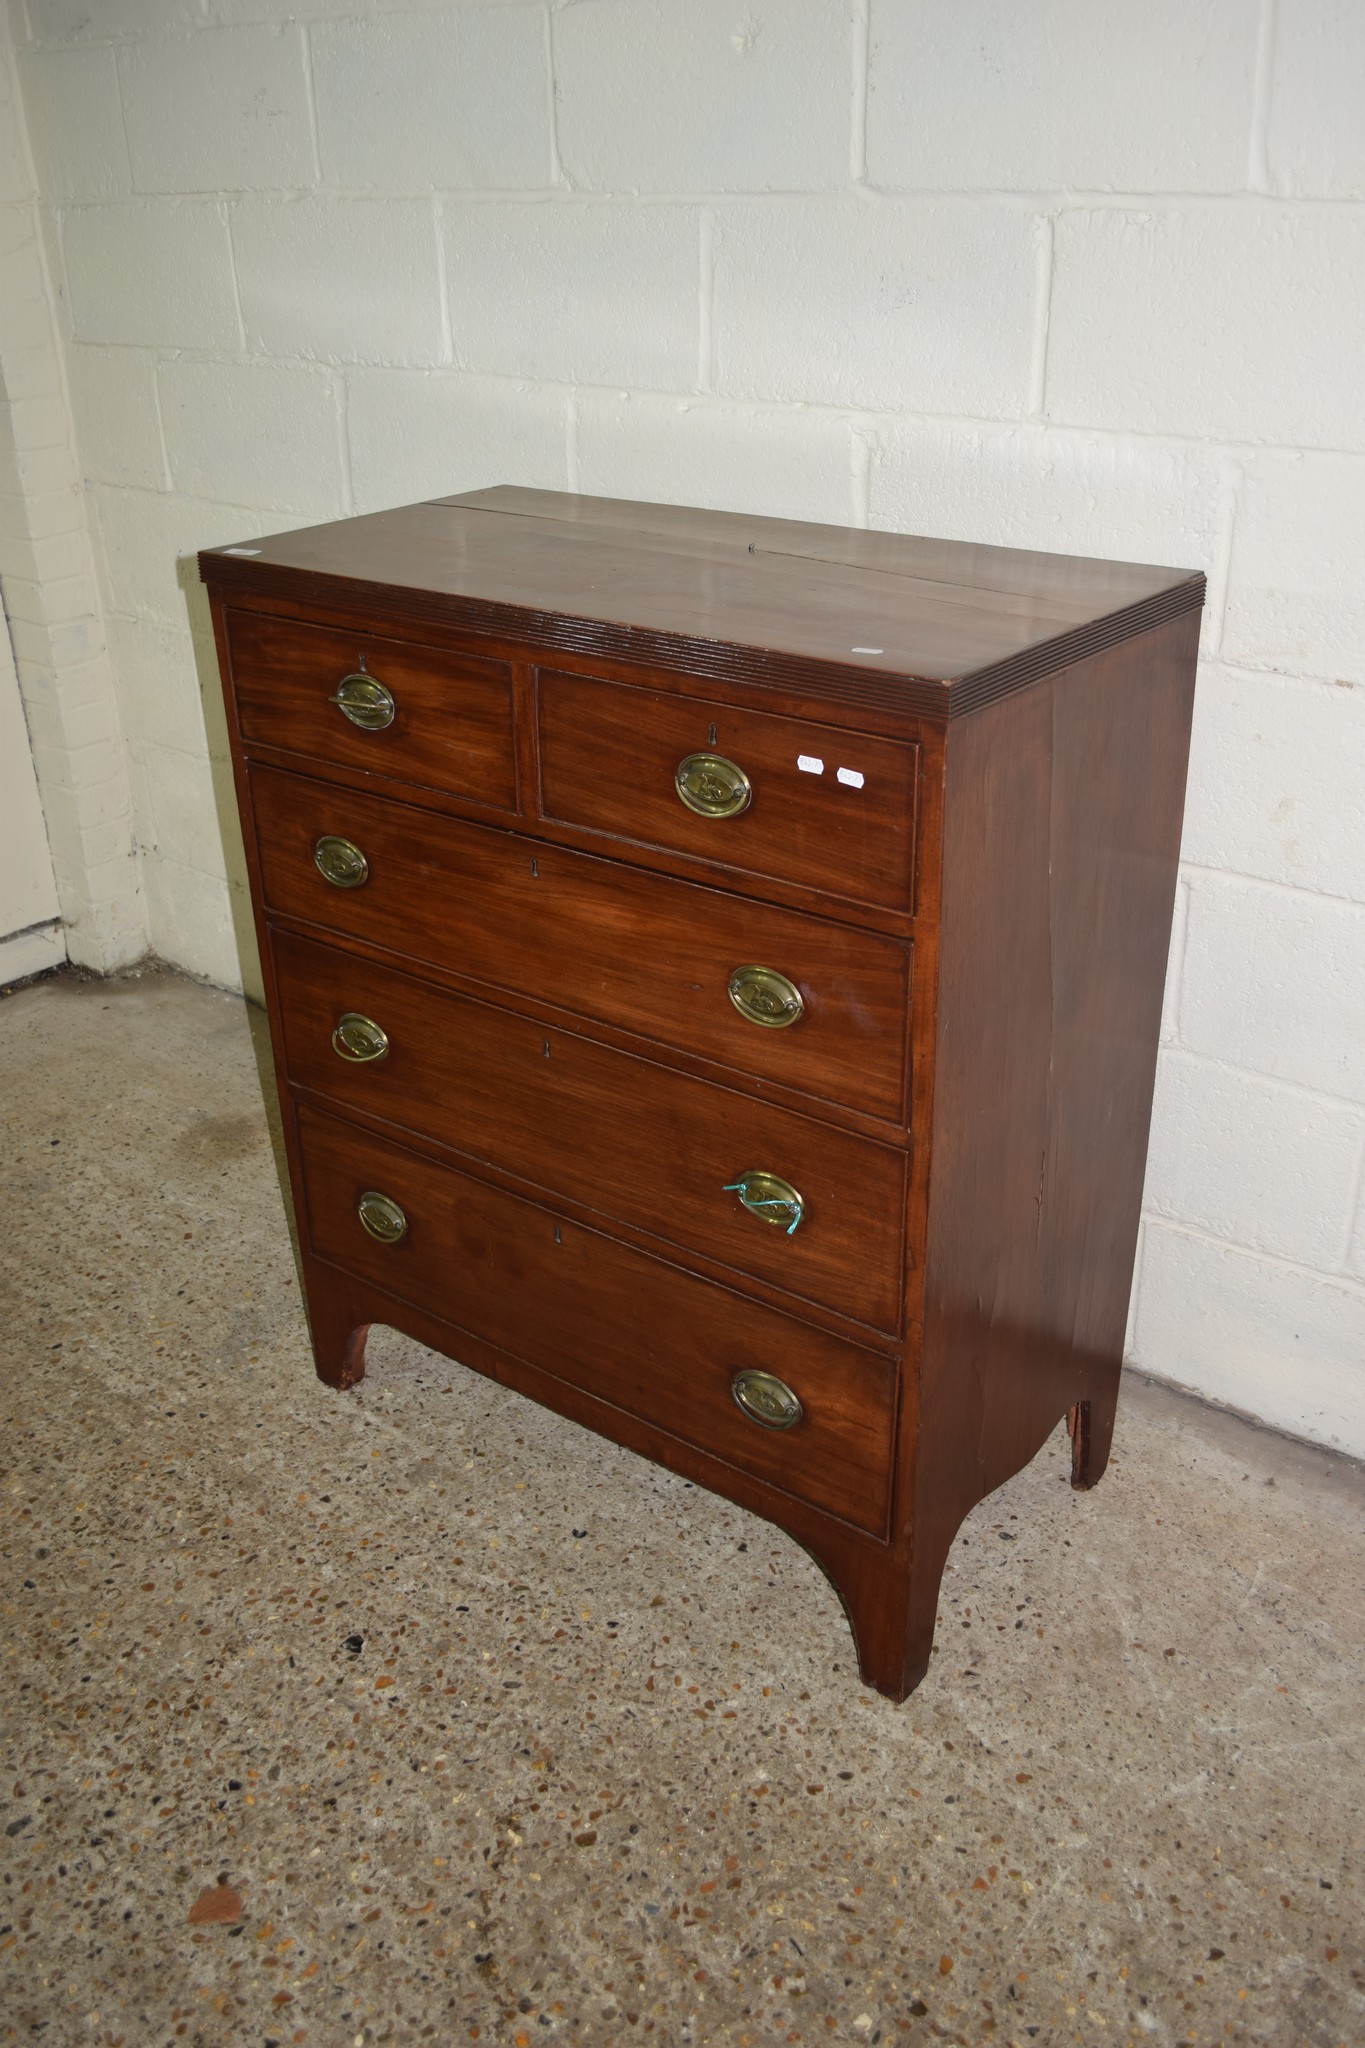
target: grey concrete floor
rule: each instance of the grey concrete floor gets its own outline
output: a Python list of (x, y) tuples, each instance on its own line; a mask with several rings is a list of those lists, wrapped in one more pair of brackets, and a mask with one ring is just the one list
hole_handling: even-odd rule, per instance
[[(1251, 2043), (1328, 2048), (1365, 2041), (1361, 1890), (1361, 1471), (1149, 1386), (1127, 1389), (1111, 1472), (1091, 1496), (1068, 1489), (1063, 1436), (969, 1520), (952, 1553), (930, 1678), (899, 1708), (859, 1686), (838, 1605), (814, 1564), (769, 1527), (401, 1338), (376, 1333), (363, 1388), (338, 1396), (314, 1379), (248, 1013), (237, 1000), (155, 972), (111, 983), (56, 978), (0, 1001), (5, 1136), (0, 1737), (0, 2041), (117, 2044), (624, 2043)], [(191, 1918), (205, 1892), (226, 1920)]]

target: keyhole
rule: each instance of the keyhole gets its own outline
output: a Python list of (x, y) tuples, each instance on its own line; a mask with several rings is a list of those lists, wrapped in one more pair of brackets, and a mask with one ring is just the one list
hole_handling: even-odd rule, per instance
[(556, 1225), (554, 1233), (554, 1240), (557, 1245), (562, 1244), (562, 1237), (560, 1227)]
[(714, 747), (717, 743), (717, 727), (715, 723), (710, 723), (708, 730), (708, 745)]
[(531, 874), (533, 878), (538, 878), (538, 862), (536, 857), (531, 856)]
[(363, 674), (367, 673), (366, 664), (366, 659), (363, 652), (358, 655), (357, 662), (357, 672)]
[(543, 1041), (543, 1056), (548, 1060), (551, 1056), (551, 1049), (549, 1041)]

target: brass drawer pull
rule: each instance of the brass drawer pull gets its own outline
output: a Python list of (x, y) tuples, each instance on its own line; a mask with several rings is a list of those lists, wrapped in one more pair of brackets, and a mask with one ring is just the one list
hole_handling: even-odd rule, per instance
[(731, 974), (728, 985), (729, 996), (736, 1009), (749, 1021), (763, 1028), (780, 1029), (795, 1024), (803, 1015), (804, 1003), (800, 992), (792, 981), (774, 970), (758, 965), (747, 965), (737, 969)]
[(313, 853), (315, 864), (323, 877), (332, 886), (348, 889), (361, 886), (368, 879), (368, 861), (360, 849), (347, 839), (333, 835), (323, 835), (315, 842)]
[(793, 1390), (780, 1379), (764, 1371), (749, 1369), (736, 1374), (731, 1384), (732, 1395), (744, 1414), (761, 1426), (773, 1430), (789, 1430), (801, 1420), (804, 1412), (800, 1400)]
[(355, 1063), (366, 1063), (379, 1061), (387, 1057), (389, 1050), (388, 1036), (376, 1022), (360, 1013), (348, 1012), (341, 1016), (332, 1034), (332, 1046), (340, 1058)]
[(404, 1212), (396, 1202), (378, 1191), (370, 1190), (361, 1195), (358, 1205), (358, 1213), (361, 1224), (372, 1237), (382, 1244), (390, 1245), (398, 1243), (407, 1233), (408, 1223)]
[(803, 1198), (790, 1183), (778, 1176), (762, 1170), (748, 1170), (734, 1183), (726, 1184), (724, 1191), (735, 1192), (744, 1208), (767, 1223), (784, 1229), (788, 1237), (794, 1234), (802, 1220), (804, 1212)]
[(342, 678), (330, 700), (354, 726), (367, 731), (383, 730), (393, 723), (396, 713), (396, 704), (392, 693), (377, 679), (362, 673), (352, 673)]
[(679, 797), (685, 806), (700, 816), (722, 819), (737, 816), (747, 809), (752, 799), (752, 786), (747, 775), (739, 766), (725, 757), (710, 752), (698, 752), (685, 757), (675, 771), (675, 786)]

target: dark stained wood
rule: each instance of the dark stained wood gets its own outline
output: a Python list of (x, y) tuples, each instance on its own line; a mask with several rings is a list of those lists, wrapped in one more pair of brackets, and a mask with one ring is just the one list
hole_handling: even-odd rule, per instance
[(1030, 1458), (1070, 1408), (1084, 1406), (1075, 1477), (1088, 1486), (1103, 1472), (1112, 1431), (1136, 1244), (1180, 838), (1198, 620), (1183, 618), (955, 727), (948, 741), (940, 969), (919, 1433), (914, 1450), (915, 1486), (902, 1687), (912, 1686), (928, 1665), (939, 1574), (965, 1513)]
[[(817, 1557), (844, 1599), (865, 1681), (900, 1699), (927, 1670), (941, 1569), (960, 1519), (1069, 1418), (1074, 1484), (1092, 1485), (1108, 1456), (1133, 1259), (1179, 836), (1202, 577), (690, 511), (500, 490), (272, 540), (258, 557), (206, 554), (295, 1200), (304, 1221), (302, 1272), (319, 1375), (336, 1387), (362, 1377), (366, 1326), (380, 1320), (774, 1520)], [(224, 622), (241, 605), (299, 626), (403, 642), (405, 659), (501, 664), (511, 679), (516, 815), (501, 830), (469, 820), (466, 796), (335, 758), (304, 774), (306, 749), (244, 734)], [(758, 736), (804, 724), (844, 730), (918, 768), (866, 842), (828, 840)], [(735, 756), (753, 734), (757, 834), (716, 856), (669, 804), (673, 746), (702, 721)], [(715, 1202), (713, 1105), (725, 1131), (787, 1146), (811, 1185), (810, 1236), (789, 1243)], [(811, 1007), (793, 1032), (760, 1034), (730, 1011), (724, 980), (745, 957), (793, 974)], [(808, 1416), (788, 1439), (756, 1430), (729, 1401), (738, 1348), (809, 1393)], [(339, 1002), (399, 1021), (390, 1071), (342, 1069), (327, 1045)], [(337, 893), (312, 870), (311, 841), (323, 830), (354, 837), (375, 863), (364, 889)], [(364, 1237), (353, 1202), (385, 1174), (419, 1226), (392, 1251)], [(675, 1160), (667, 1214), (651, 1212), (649, 1163), (662, 1150)], [(889, 1262), (884, 1200), (895, 1188), (903, 1226)], [(576, 780), (576, 750), (610, 767)]]
[[(606, 1218), (835, 1310), (891, 1336), (900, 1330), (906, 1154), (761, 1102), (738, 1090), (719, 1088), (367, 962), (337, 948), (280, 932), (273, 942), (289, 1080), (350, 1110), (401, 1125)], [(807, 1207), (792, 1236), (745, 1212), (726, 1186), (754, 1167), (779, 1174), (798, 1189)], [(358, 1064), (337, 1055), (331, 1033), (347, 1010), (373, 1018), (389, 1036), (389, 1051), (380, 1062)]]
[(363, 602), (587, 656), (606, 656), (784, 689), (808, 689), (835, 703), (893, 705), (908, 712), (952, 717), (1202, 603), (1203, 578), (1186, 572), (965, 547), (901, 536), (868, 536), (865, 545), (839, 530), (721, 515), (696, 515), (685, 530), (670, 508), (610, 507), (589, 524), (582, 500), (551, 493), (502, 490), (408, 507), (252, 541), (250, 556), (214, 549), (200, 554), (201, 572), (213, 584), (317, 602)]
[[(531, 1204), (306, 1107), (298, 1113), (307, 1232), (313, 1254), (441, 1316), (499, 1350), (558, 1376), (863, 1529), (881, 1532), (889, 1506), (895, 1375), (888, 1362), (580, 1227), (547, 1207)], [(730, 1390), (736, 1372), (754, 1367), (779, 1373), (799, 1395), (805, 1413), (790, 1430), (766, 1429), (743, 1416)], [(360, 1224), (356, 1205), (370, 1189), (396, 1200), (408, 1219), (407, 1233), (398, 1244), (379, 1244)]]
[[(911, 909), (919, 749), (862, 735), (856, 731), (629, 688), (545, 670), (540, 675), (541, 815), (651, 851), (670, 848), (737, 871), (799, 883), (826, 894), (906, 910)], [(674, 773), (686, 755), (716, 752), (743, 768), (753, 787), (751, 802), (739, 816), (718, 819), (698, 816), (678, 797)], [(863, 777), (858, 787), (838, 775)]]
[[(372, 634), (329, 631), (241, 608), (229, 611), (227, 623), (242, 738), (246, 747), (266, 746), (445, 791), (468, 801), (511, 812), (517, 807), (510, 665)], [(355, 727), (330, 700), (343, 676), (363, 670), (390, 689), (396, 705), (393, 725), (373, 732)]]
[[(599, 1017), (661, 1043), (689, 1047), (740, 1072), (768, 1075), (814, 1095), (896, 1120), (903, 1114), (908, 1064), (908, 947), (846, 925), (784, 912), (549, 846), (295, 776), (258, 768), (250, 774), (266, 907), (342, 934), (352, 933), (455, 970), (474, 984), (541, 995), (586, 1019)], [(805, 1014), (790, 1028), (769, 1030), (741, 1018), (726, 993), (731, 972), (750, 963), (788, 975), (805, 998)], [(319, 836), (347, 837), (366, 854), (371, 873), (361, 888), (336, 889), (321, 878), (312, 855)]]

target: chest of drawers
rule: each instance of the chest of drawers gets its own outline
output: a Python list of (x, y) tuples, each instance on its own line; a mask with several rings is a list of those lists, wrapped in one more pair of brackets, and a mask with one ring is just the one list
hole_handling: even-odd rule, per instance
[(1075, 1484), (1097, 1479), (1110, 1446), (1135, 1243), (1177, 863), (1202, 582), (1198, 574), (500, 488), (205, 552), (319, 1376), (338, 1389), (360, 1380), (369, 1325), (392, 1325), (778, 1523), (817, 1558), (843, 1597), (866, 1682), (900, 1699), (927, 1669), (941, 1569), (960, 1520), (1070, 1418)]

